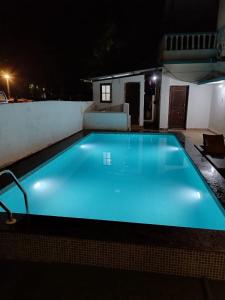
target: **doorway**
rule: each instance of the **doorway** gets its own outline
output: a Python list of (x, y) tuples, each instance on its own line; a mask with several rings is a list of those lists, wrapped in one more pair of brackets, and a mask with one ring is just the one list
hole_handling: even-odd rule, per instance
[(189, 86), (171, 86), (170, 89), (169, 110), (169, 124), (168, 124), (170, 129), (186, 129), (187, 110), (188, 100), (189, 90)]
[(139, 121), (140, 105), (140, 83), (136, 82), (130, 82), (125, 84), (125, 99), (126, 103), (129, 103), (129, 109), (131, 117), (131, 124), (134, 125), (139, 125)]

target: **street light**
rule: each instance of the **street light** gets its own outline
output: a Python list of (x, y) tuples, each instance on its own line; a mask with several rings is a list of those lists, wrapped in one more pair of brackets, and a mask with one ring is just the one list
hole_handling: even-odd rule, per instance
[(10, 84), (9, 84), (11, 77), (8, 73), (6, 73), (2, 76), (4, 77), (6, 81), (7, 89), (8, 98), (10, 98)]

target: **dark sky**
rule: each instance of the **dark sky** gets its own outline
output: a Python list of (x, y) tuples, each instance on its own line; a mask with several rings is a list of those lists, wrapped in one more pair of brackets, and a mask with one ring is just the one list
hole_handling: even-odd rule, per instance
[(158, 46), (163, 32), (171, 31), (201, 31), (214, 30), (216, 24), (217, 0), (159, 0), (155, 1), (147, 0), (125, 0), (59, 1), (45, 1), (4, 1), (1, 5), (0, 32), (1, 41), (0, 54), (0, 69), (7, 69), (15, 74), (15, 84), (36, 82), (54, 89), (75, 93), (78, 88), (79, 79), (95, 75), (99, 75), (150, 67), (157, 64)]

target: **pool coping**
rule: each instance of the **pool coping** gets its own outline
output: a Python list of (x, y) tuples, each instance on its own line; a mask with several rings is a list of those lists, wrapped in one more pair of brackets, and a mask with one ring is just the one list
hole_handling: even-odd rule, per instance
[[(0, 233), (8, 233), (21, 234), (61, 236), (71, 238), (116, 242), (117, 243), (148, 245), (172, 248), (193, 249), (205, 251), (214, 251), (225, 252), (225, 231), (186, 228), (171, 226), (151, 225), (132, 223), (119, 222), (69, 218), (46, 216), (14, 214), (18, 221), (15, 225), (4, 225), (5, 213), (0, 213)], [(174, 134), (182, 145), (225, 209), (225, 180), (199, 151), (189, 141), (184, 135), (178, 132), (152, 131), (143, 132), (141, 133), (164, 134)], [(92, 132), (103, 132), (101, 131), (81, 131), (59, 142), (15, 163), (7, 168), (11, 170), (19, 177), (23, 176), (64, 150), (83, 137)], [(5, 187), (8, 183), (8, 179), (0, 180)], [(126, 132), (127, 133), (137, 133), (137, 131)]]

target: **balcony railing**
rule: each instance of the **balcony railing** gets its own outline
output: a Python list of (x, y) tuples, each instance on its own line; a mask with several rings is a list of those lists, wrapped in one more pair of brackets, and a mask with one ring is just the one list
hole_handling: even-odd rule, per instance
[(190, 33), (168, 34), (164, 36), (164, 42), (163, 40), (164, 47), (163, 51), (170, 51), (189, 50), (195, 50), (206, 49), (204, 50), (216, 49), (217, 43), (217, 33), (215, 32), (209, 32), (207, 33)]

